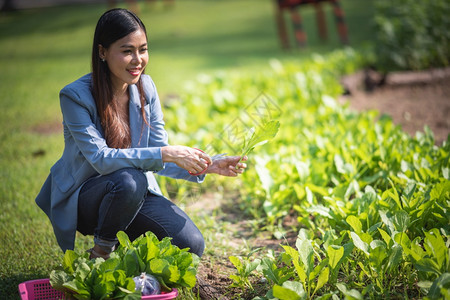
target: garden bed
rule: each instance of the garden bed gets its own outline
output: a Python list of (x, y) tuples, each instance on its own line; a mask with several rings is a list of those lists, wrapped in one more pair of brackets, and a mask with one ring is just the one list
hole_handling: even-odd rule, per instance
[[(376, 110), (391, 117), (396, 125), (400, 125), (408, 134), (415, 135), (418, 130), (422, 132), (425, 124), (431, 129), (435, 136), (436, 144), (441, 145), (450, 132), (450, 122), (448, 118), (450, 111), (450, 88), (448, 84), (450, 77), (450, 68), (417, 72), (403, 72), (393, 73), (389, 75), (383, 85), (376, 86), (372, 91), (366, 91), (364, 83), (364, 71), (358, 72), (343, 78), (342, 82), (348, 92), (339, 99), (341, 103), (348, 103), (352, 109), (359, 111), (368, 110)], [(217, 203), (211, 207), (211, 197), (204, 197), (194, 204), (195, 207), (207, 207), (212, 211), (220, 205), (223, 214), (216, 218), (218, 223), (227, 222), (231, 224), (229, 232), (216, 241), (225, 240), (224, 244), (236, 250), (245, 247), (244, 242), (252, 249), (263, 248), (281, 251), (280, 243), (294, 245), (297, 232), (287, 230), (284, 241), (276, 239), (270, 234), (259, 233), (255, 236), (250, 223), (241, 212), (230, 203)], [(229, 253), (224, 254), (217, 251), (213, 256), (205, 255), (199, 267), (199, 286), (202, 299), (251, 299), (258, 294), (258, 288), (264, 288), (264, 282), (260, 282), (258, 278), (252, 278), (255, 291), (248, 291), (243, 295), (241, 290), (230, 288), (233, 281), (228, 277), (237, 271), (228, 258)], [(295, 219), (288, 216), (284, 221), (287, 228), (295, 228)], [(376, 73), (371, 73), (372, 79), (381, 79), (380, 75)], [(223, 249), (223, 245), (208, 245), (208, 247)]]

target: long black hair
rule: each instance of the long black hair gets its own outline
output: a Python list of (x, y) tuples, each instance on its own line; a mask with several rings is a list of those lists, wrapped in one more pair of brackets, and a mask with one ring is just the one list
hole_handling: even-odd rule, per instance
[[(118, 148), (127, 148), (131, 146), (131, 136), (128, 122), (124, 122), (120, 117), (117, 110), (116, 103), (113, 99), (113, 90), (109, 68), (106, 62), (100, 58), (99, 45), (107, 49), (116, 41), (140, 29), (147, 35), (145, 26), (141, 20), (132, 12), (128, 10), (119, 8), (109, 10), (102, 15), (98, 21), (95, 31), (92, 50), (92, 91), (105, 135), (106, 141), (109, 147)], [(142, 117), (148, 125), (146, 120), (144, 107), (145, 103), (145, 97), (142, 85), (141, 77), (137, 84), (140, 96)]]

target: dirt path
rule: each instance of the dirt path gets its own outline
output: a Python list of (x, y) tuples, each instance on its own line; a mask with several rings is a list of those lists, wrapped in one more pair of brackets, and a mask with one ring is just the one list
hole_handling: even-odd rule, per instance
[[(343, 84), (349, 92), (349, 95), (341, 96), (341, 102), (349, 101), (350, 107), (358, 111), (372, 109), (378, 110), (382, 114), (386, 114), (392, 117), (394, 123), (401, 126), (404, 131), (412, 135), (419, 131), (423, 132), (424, 126), (427, 125), (433, 131), (437, 145), (441, 145), (450, 133), (450, 68), (437, 69), (420, 72), (403, 72), (391, 73), (387, 77), (384, 85), (375, 87), (373, 91), (369, 92), (365, 90), (364, 80), (366, 76), (362, 71), (342, 79)], [(376, 83), (380, 77), (379, 73), (369, 72), (369, 78), (373, 78)]]

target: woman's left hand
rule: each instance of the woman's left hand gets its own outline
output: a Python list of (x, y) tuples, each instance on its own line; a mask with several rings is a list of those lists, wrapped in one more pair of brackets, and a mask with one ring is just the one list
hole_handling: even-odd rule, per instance
[(213, 164), (207, 169), (206, 173), (213, 173), (225, 176), (235, 177), (244, 172), (244, 169), (248, 166), (243, 162), (249, 159), (245, 156), (240, 163), (239, 160), (242, 158), (239, 156), (226, 156), (213, 160)]

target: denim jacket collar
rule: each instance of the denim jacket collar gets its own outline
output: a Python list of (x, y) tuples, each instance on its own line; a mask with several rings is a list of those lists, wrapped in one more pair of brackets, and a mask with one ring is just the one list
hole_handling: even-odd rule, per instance
[[(138, 148), (147, 147), (148, 143), (149, 135), (149, 128), (142, 118), (140, 96), (136, 85), (129, 85), (129, 94), (130, 98), (129, 105), (129, 117), (131, 136), (132, 143), (131, 147)], [(144, 107), (147, 119), (150, 114), (149, 107), (147, 103)]]

